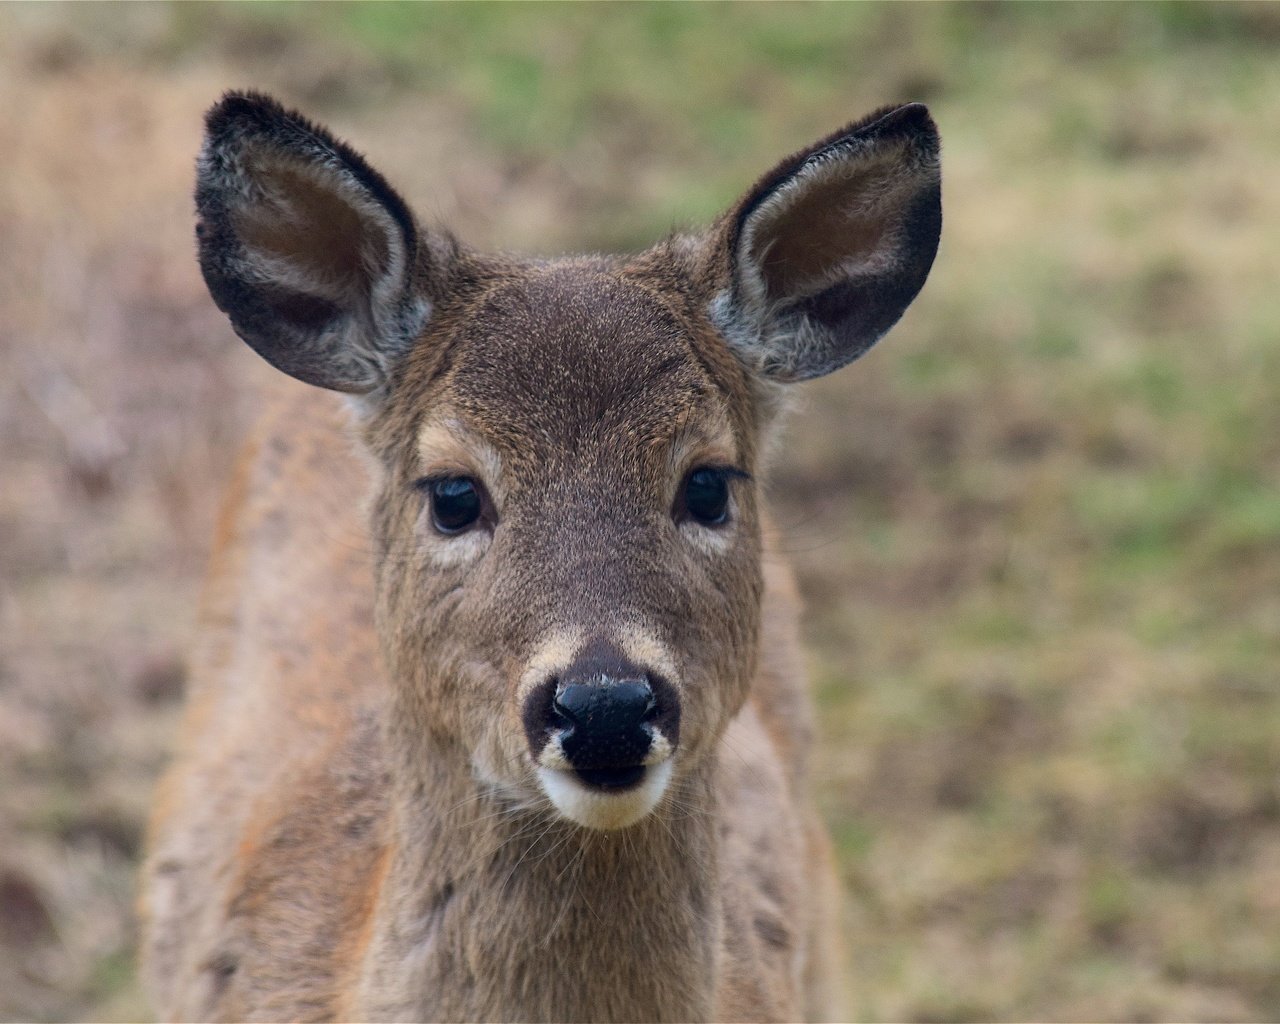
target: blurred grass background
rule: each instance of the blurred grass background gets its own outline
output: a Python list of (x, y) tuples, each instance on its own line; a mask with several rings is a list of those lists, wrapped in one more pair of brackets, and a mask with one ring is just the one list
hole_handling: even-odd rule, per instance
[(930, 103), (944, 137), (944, 240), (930, 283), (891, 339), (849, 370), (810, 386), (770, 485), (781, 519), (781, 545), (800, 570), (821, 725), (817, 795), (837, 841), (845, 883), (854, 1013), (874, 1019), (1274, 1019), (1280, 1015), (1280, 294), (1280, 6), (1215, 4), (983, 5), (29, 5), (0, 7), (0, 922), (0, 1018), (127, 1019), (149, 1014), (133, 979), (132, 887), (149, 790), (173, 735), (213, 507), (265, 370), (235, 338), (204, 293), (192, 256), (189, 187), (201, 111), (227, 86), (270, 89), (353, 139), (429, 219), (446, 221), (475, 244), (545, 252), (640, 247), (671, 228), (707, 221), (781, 155), (883, 103), (914, 99)]

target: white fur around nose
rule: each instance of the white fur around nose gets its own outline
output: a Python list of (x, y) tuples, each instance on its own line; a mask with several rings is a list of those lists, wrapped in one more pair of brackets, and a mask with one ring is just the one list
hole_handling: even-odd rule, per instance
[(648, 768), (641, 782), (632, 789), (614, 793), (605, 792), (585, 786), (573, 773), (539, 766), (536, 774), (544, 791), (559, 812), (581, 826), (603, 830), (621, 829), (638, 822), (655, 808), (665, 792), (672, 774), (672, 761), (668, 759)]

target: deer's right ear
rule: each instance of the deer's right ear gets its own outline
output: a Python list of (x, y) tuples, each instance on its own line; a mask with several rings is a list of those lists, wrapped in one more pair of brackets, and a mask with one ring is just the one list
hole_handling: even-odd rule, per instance
[(275, 367), (309, 384), (365, 396), (384, 388), (396, 363), (416, 341), (431, 309), (425, 287), (414, 280), (420, 244), (414, 219), (402, 199), (358, 154), (325, 131), (270, 98), (256, 93), (229, 93), (206, 115), (206, 136), (197, 169), (197, 232), (201, 270), (215, 302), (229, 317), (237, 334)]
[(711, 314), (727, 341), (748, 366), (764, 376), (783, 381), (807, 379), (829, 373), (863, 354), (898, 320), (924, 284), (937, 251), (941, 225), (939, 141), (925, 106), (913, 104), (871, 115), (786, 160), (764, 177), (720, 223), (716, 258), (728, 264), (728, 286), (714, 301)]

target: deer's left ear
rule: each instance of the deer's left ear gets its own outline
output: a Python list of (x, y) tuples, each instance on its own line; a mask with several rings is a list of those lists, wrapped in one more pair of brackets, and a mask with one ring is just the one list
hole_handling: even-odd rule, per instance
[(729, 286), (712, 303), (713, 320), (740, 357), (757, 372), (777, 380), (801, 380), (828, 374), (863, 354), (895, 324), (924, 284), (937, 250), (941, 226), (939, 143), (936, 129), (924, 105), (914, 104), (879, 112), (790, 157), (762, 179), (722, 221), (719, 253), (729, 261)]

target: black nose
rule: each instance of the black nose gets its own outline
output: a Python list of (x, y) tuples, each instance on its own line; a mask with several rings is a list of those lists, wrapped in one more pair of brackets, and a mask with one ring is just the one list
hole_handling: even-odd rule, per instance
[(582, 782), (602, 790), (622, 790), (640, 783), (647, 770), (644, 762), (658, 736), (669, 757), (679, 744), (681, 710), (679, 695), (670, 680), (629, 660), (612, 644), (598, 638), (587, 643), (560, 675), (547, 678), (526, 696), (521, 713), (531, 755), (536, 763), (557, 750)]
[(657, 702), (648, 679), (614, 679), (605, 677), (591, 682), (562, 682), (557, 685), (551, 707), (553, 717), (561, 728), (561, 747), (570, 763), (577, 769), (619, 768), (639, 765), (648, 752), (652, 741), (652, 731), (645, 727), (657, 709)]

